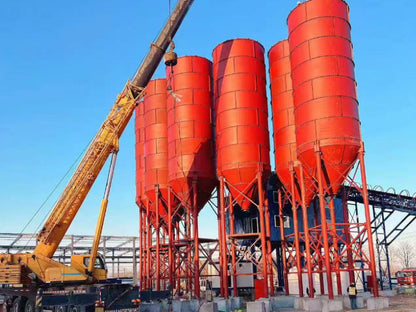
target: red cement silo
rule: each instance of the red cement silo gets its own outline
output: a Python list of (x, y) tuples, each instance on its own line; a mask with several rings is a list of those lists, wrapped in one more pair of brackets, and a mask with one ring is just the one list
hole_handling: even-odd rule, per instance
[[(269, 60), (270, 88), (273, 120), (275, 155), (275, 160), (276, 172), (280, 180), (288, 191), (291, 192), (291, 179), (290, 170), (297, 160), (296, 144), (295, 125), (294, 108), (292, 90), (291, 68), (289, 48), (289, 44), (288, 40), (282, 40), (276, 44), (270, 49), (268, 54)], [(314, 190), (312, 186), (311, 178), (305, 177), (305, 199), (306, 205), (309, 205), (314, 195)], [(297, 202), (301, 199), (298, 191), (296, 194), (292, 194)], [(295, 168), (298, 177), (299, 178), (298, 168)]]
[(228, 188), (243, 210), (249, 209), (250, 202), (238, 195), (240, 191), (244, 193), (252, 199), (255, 189), (252, 185), (251, 189), (246, 189), (255, 178), (258, 172), (263, 172), (263, 177), (267, 178), (270, 172), (268, 118), (264, 54), (264, 47), (259, 43), (250, 39), (236, 39), (223, 42), (213, 50), (213, 67), (216, 131), (217, 171), (217, 176), (225, 178), (232, 187)]
[(168, 83), (168, 95), (167, 99), (168, 115), (168, 145), (169, 167), (169, 182), (174, 192), (184, 201), (190, 201), (189, 196), (194, 182), (196, 183), (197, 193), (197, 203), (200, 211), (210, 198), (212, 192), (216, 185), (213, 138), (212, 115), (212, 64), (208, 59), (197, 56), (185, 56), (179, 58), (177, 63), (172, 72), (169, 66), (166, 71), (166, 75)]
[(316, 165), (315, 148), (320, 149), (324, 167), (325, 184), (330, 185), (329, 193), (336, 194), (345, 177), (356, 159), (361, 140), (357, 98), (349, 20), (347, 4), (341, 0), (311, 0), (300, 4), (291, 12), (288, 18), (290, 52), (295, 112), (297, 149), (299, 159), (308, 168), (311, 175), (316, 175)]
[(135, 109), (135, 149), (136, 171), (136, 202), (140, 209), (144, 209), (147, 204), (147, 196), (145, 195), (144, 184), (144, 122), (144, 105), (142, 101)]
[(155, 214), (157, 195), (157, 186), (160, 192), (159, 203), (159, 211), (162, 218), (167, 216), (167, 212), (164, 208), (164, 203), (168, 197), (168, 154), (167, 131), (167, 118), (166, 79), (156, 79), (150, 81), (147, 85), (143, 101), (144, 109), (144, 161), (145, 165), (144, 176), (144, 185), (145, 193), (152, 204), (151, 211)]

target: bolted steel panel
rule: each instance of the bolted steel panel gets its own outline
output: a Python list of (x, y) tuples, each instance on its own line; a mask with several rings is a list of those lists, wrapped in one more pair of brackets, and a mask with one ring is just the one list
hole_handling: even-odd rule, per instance
[[(145, 94), (143, 99), (144, 113), (144, 187), (145, 193), (152, 204), (150, 208), (151, 212), (155, 213), (157, 199), (159, 202), (159, 213), (162, 218), (167, 218), (167, 213), (163, 200), (168, 198), (168, 153), (167, 130), (167, 112), (166, 89), (166, 79), (156, 79), (150, 81), (146, 88)], [(157, 185), (160, 193), (158, 195), (156, 187)]]

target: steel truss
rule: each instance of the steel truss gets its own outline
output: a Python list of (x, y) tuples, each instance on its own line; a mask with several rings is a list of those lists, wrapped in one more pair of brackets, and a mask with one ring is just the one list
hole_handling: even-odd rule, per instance
[[(376, 250), (378, 261), (378, 269), (380, 285), (382, 290), (387, 288), (392, 289), (392, 282), (391, 277), (389, 247), (416, 219), (416, 197), (411, 195), (408, 191), (404, 190), (397, 194), (393, 188), (389, 188), (385, 193), (379, 185), (373, 189), (368, 191), (369, 204), (372, 208), (373, 214), (371, 224), (372, 234), (375, 236)], [(348, 192), (348, 197), (349, 205), (353, 206), (352, 212), (352, 216), (358, 219), (358, 204), (363, 204), (363, 199), (360, 193), (348, 186), (344, 186), (344, 192)], [(396, 225), (391, 228), (386, 226), (388, 220), (394, 215), (402, 218)], [(363, 244), (368, 242), (365, 238)]]
[[(158, 199), (155, 203), (155, 213), (153, 214), (148, 207), (140, 207), (141, 247), (140, 260), (144, 263), (140, 264), (140, 275), (145, 289), (170, 290), (173, 295), (184, 293), (200, 298), (200, 277), (205, 278), (209, 276), (203, 272), (209, 266), (216, 268), (213, 256), (218, 253), (219, 245), (218, 240), (200, 238), (198, 232), (198, 220), (199, 210), (197, 204), (197, 187), (196, 180), (194, 180), (190, 191), (186, 194), (177, 195), (169, 186), (166, 199), (157, 190)], [(167, 213), (166, 218), (160, 218), (160, 209), (164, 209)]]
[[(286, 287), (286, 294), (289, 294), (287, 275), (292, 271), (298, 275), (299, 294), (303, 297), (303, 283), (302, 274), (306, 273), (308, 277), (309, 296), (314, 297), (314, 287), (313, 274), (319, 274), (319, 283), (321, 295), (325, 291), (324, 282), (326, 277), (327, 294), (330, 299), (334, 298), (333, 274), (335, 277), (337, 294), (342, 295), (341, 271), (348, 271), (349, 283), (355, 282), (355, 271), (369, 271), (373, 281), (376, 275), (374, 250), (371, 232), (371, 219), (364, 161), (364, 149), (362, 143), (356, 162), (343, 172), (339, 172), (340, 177), (349, 185), (349, 189), (355, 189), (361, 196), (364, 206), (365, 222), (361, 223), (350, 219), (347, 205), (343, 205), (344, 222), (336, 222), (334, 202), (335, 195), (332, 190), (334, 186), (326, 179), (329, 163), (324, 159), (318, 143), (315, 147), (316, 167), (315, 176), (309, 175), (311, 171), (304, 168), (298, 163), (294, 163), (290, 169), (291, 177), (291, 190), (280, 189), (279, 194), (279, 212), (281, 225), (283, 222), (283, 212), (285, 204), (289, 202), (292, 207), (294, 226), (294, 234), (285, 236), (282, 226), (281, 229), (284, 279)], [(314, 182), (316, 197), (314, 203), (314, 225), (310, 227), (307, 220), (308, 212), (305, 203), (306, 185), (304, 175)], [(297, 215), (297, 210), (301, 208), (304, 228), (299, 234)], [(355, 181), (359, 169), (363, 187), (359, 187)], [(373, 287), (374, 296), (378, 297), (378, 287)], [(348, 174), (355, 165), (355, 170), (350, 178)], [(361, 267), (357, 269), (354, 263), (361, 262)], [(364, 249), (364, 243), (368, 239), (368, 245)], [(345, 202), (349, 194), (344, 194)], [(290, 270), (296, 267), (296, 271)]]

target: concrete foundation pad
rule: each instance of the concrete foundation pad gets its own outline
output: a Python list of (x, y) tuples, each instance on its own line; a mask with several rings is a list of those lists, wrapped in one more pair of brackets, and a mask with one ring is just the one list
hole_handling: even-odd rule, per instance
[(325, 299), (321, 298), (322, 310), (324, 312), (328, 312), (343, 311), (343, 300), (340, 298), (334, 298), (333, 300)]
[[(219, 312), (218, 308), (218, 304), (215, 302), (207, 302), (203, 304), (202, 305), (199, 310), (199, 312)], [(196, 311), (198, 311), (197, 309)]]
[(397, 294), (396, 290), (381, 290), (383, 291), (379, 291), (379, 295), (383, 297), (392, 297), (396, 295)]
[(261, 301), (256, 301), (252, 302), (247, 302), (247, 312), (266, 312), (265, 303)]
[[(365, 298), (357, 296), (356, 300), (357, 302), (357, 306), (359, 309), (363, 309), (365, 306), (365, 299), (368, 299), (366, 298)], [(348, 296), (344, 296), (343, 299), (344, 308), (348, 309), (352, 309), (351, 308), (350, 298)]]
[(272, 304), (270, 299), (261, 298), (255, 301), (262, 302), (263, 302), (265, 307), (265, 311), (267, 312), (271, 312), (273, 311)]
[(183, 301), (179, 300), (173, 300), (172, 303), (172, 311), (175, 312), (182, 312), (182, 309)]
[(161, 312), (161, 304), (159, 303), (142, 303), (140, 306), (140, 311), (143, 312)]
[(296, 298), (295, 303), (295, 309), (298, 309), (306, 311), (314, 311), (318, 312), (322, 311), (322, 303), (320, 298)]
[(243, 305), (243, 298), (241, 297), (232, 297), (230, 298), (231, 302), (231, 310), (241, 309)]
[(193, 300), (173, 300), (172, 303), (172, 311), (175, 312), (194, 312), (198, 311), (199, 307), (199, 301), (197, 300), (191, 299)]
[(372, 297), (372, 294), (369, 292), (365, 292), (361, 293), (358, 293), (357, 297), (362, 297), (367, 298)]
[(217, 298), (214, 298), (214, 302), (217, 303), (218, 307), (218, 311), (221, 312), (230, 312), (231, 310), (231, 301), (232, 300), (219, 297), (215, 297)]
[(385, 297), (378, 297), (376, 298), (372, 297), (367, 299), (367, 310), (379, 310), (390, 307), (389, 306), (389, 299)]
[(200, 303), (201, 304), (199, 300), (197, 299), (190, 299), (189, 302), (189, 306), (190, 304), (191, 311), (193, 311), (197, 312), (200, 307)]
[(272, 297), (270, 298), (273, 310), (276, 310), (284, 308), (294, 308), (295, 303), (295, 299), (298, 297), (292, 296), (278, 296), (276, 297)]
[(294, 309), (303, 309), (303, 298), (295, 297), (294, 302)]

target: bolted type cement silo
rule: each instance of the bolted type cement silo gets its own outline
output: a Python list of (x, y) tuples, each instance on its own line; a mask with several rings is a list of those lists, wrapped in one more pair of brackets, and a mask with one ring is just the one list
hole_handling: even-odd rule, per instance
[[(256, 41), (249, 39), (235, 39), (226, 41), (218, 45), (213, 51), (213, 69), (215, 112), (217, 171), (217, 176), (219, 180), (219, 233), (221, 254), (220, 265), (222, 274), (221, 283), (221, 295), (228, 297), (228, 275), (229, 269), (228, 262), (231, 257), (231, 272), (233, 284), (233, 294), (237, 297), (237, 276), (241, 274), (237, 269), (237, 249), (245, 251), (238, 256), (255, 264), (257, 268), (253, 275), (261, 274), (263, 278), (256, 287), (261, 290), (262, 295), (273, 294), (273, 274), (270, 238), (270, 226), (266, 226), (269, 219), (269, 214), (263, 186), (270, 174), (268, 116), (264, 54), (264, 47)], [(250, 233), (241, 234), (235, 232), (235, 220), (234, 209), (240, 209), (244, 211), (253, 210), (257, 211), (259, 221), (250, 229)], [(229, 216), (229, 234), (226, 233), (225, 217), (226, 209)], [(266, 251), (266, 256), (259, 258), (260, 250)], [(227, 247), (227, 242), (231, 243), (231, 251)], [(247, 244), (254, 247), (247, 250)]]
[(296, 7), (288, 16), (289, 38), (295, 112), (297, 149), (299, 158), (308, 170), (311, 176), (316, 177), (317, 165), (315, 154), (319, 150), (323, 159), (325, 174), (325, 185), (329, 188), (328, 192), (335, 195), (338, 191), (352, 165), (356, 161), (361, 140), (355, 77), (354, 72), (354, 63), (352, 59), (352, 47), (347, 4), (341, 0), (315, 0), (304, 2)]
[(212, 64), (208, 59), (197, 56), (178, 57), (178, 62), (173, 71), (168, 67), (166, 73), (168, 84), (167, 106), (168, 110), (168, 136), (169, 182), (173, 190), (182, 201), (191, 200), (188, 194), (192, 191), (193, 183), (196, 183), (198, 210), (202, 209), (211, 196), (213, 190), (217, 183), (215, 174), (213, 130), (212, 117)]
[(197, 56), (178, 57), (177, 65), (173, 68), (167, 67), (166, 71), (167, 83), (168, 131), (169, 181), (173, 197), (177, 198), (177, 205), (174, 209), (170, 209), (168, 226), (169, 230), (169, 244), (175, 247), (175, 253), (170, 253), (169, 264), (169, 270), (173, 271), (173, 267), (177, 264), (175, 270), (182, 272), (181, 277), (171, 272), (170, 285), (180, 285), (181, 279), (185, 281), (185, 289), (192, 290), (196, 297), (200, 297), (200, 282), (199, 278), (200, 266), (199, 256), (200, 242), (198, 234), (198, 216), (200, 211), (211, 197), (211, 193), (217, 184), (215, 173), (215, 165), (212, 114), (212, 64), (208, 59)]
[(270, 171), (268, 119), (264, 54), (264, 48), (260, 43), (249, 39), (236, 39), (223, 42), (213, 50), (213, 70), (216, 124), (217, 172), (218, 177), (224, 177), (233, 187), (229, 190), (244, 211), (250, 207), (250, 201), (239, 193), (243, 193), (250, 199), (255, 195), (255, 185), (250, 185), (258, 172), (264, 172), (264, 176), (268, 176)]

